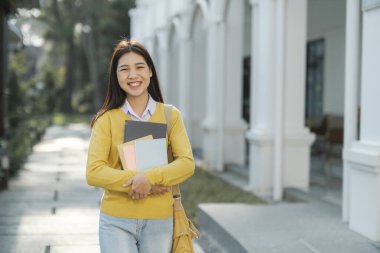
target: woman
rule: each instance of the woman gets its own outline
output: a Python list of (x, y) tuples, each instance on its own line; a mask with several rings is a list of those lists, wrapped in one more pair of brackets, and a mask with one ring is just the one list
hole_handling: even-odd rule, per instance
[(166, 143), (170, 142), (175, 160), (168, 165), (151, 168), (142, 172), (122, 170), (116, 146), (123, 143), (125, 120), (138, 120), (162, 123), (166, 123), (163, 100), (155, 67), (149, 54), (142, 44), (132, 40), (121, 40), (115, 48), (109, 65), (109, 79), (107, 95), (104, 104), (91, 123), (92, 133), (88, 152), (87, 171), (87, 184), (103, 188), (104, 192), (101, 204), (99, 227), (99, 240), (102, 253), (167, 253), (171, 251), (173, 228), (173, 199), (170, 186), (181, 183), (190, 177), (194, 172), (194, 162), (190, 144), (181, 115), (179, 110), (173, 107), (171, 114), (171, 124)]

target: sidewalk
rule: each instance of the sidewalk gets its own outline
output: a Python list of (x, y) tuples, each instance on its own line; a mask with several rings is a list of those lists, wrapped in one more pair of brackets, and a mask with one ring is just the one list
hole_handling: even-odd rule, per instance
[[(49, 128), (40, 143), (36, 145), (25, 166), (18, 176), (10, 182), (9, 190), (0, 192), (0, 253), (99, 253), (98, 240), (98, 220), (99, 206), (102, 190), (87, 186), (85, 179), (85, 169), (90, 129), (84, 125), (77, 124), (66, 127), (53, 126)], [(198, 246), (197, 253), (203, 252)]]
[(88, 145), (89, 129), (81, 125), (73, 125), (67, 128), (55, 126), (48, 129), (42, 141), (36, 145), (25, 166), (18, 176), (10, 182), (9, 190), (0, 192), (0, 253), (35, 253), (87, 252), (98, 253), (98, 220), (99, 200), (103, 191), (86, 186), (85, 177), (86, 150)]

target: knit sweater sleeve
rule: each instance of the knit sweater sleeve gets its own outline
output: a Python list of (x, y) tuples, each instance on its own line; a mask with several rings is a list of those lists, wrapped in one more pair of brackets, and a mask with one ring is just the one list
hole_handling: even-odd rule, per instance
[(122, 187), (122, 185), (134, 176), (136, 172), (126, 170), (126, 171), (110, 167), (111, 161), (109, 161), (109, 156), (112, 144), (111, 139), (111, 122), (109, 114), (106, 113), (97, 119), (92, 129), (88, 153), (86, 175), (87, 183), (90, 185), (110, 190), (124, 192), (128, 192), (131, 187)]
[(193, 157), (191, 145), (188, 137), (182, 117), (180, 112), (177, 108), (173, 107), (171, 115), (172, 117), (171, 129), (168, 137), (171, 144), (174, 161), (164, 166), (154, 167), (143, 172), (148, 178), (149, 182), (153, 185), (161, 185), (170, 186), (178, 184), (184, 181), (193, 175), (195, 167), (195, 163)]

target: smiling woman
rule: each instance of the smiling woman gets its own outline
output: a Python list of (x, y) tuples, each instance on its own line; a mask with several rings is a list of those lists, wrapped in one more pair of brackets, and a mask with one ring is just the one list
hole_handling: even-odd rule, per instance
[[(111, 60), (109, 68), (109, 79), (106, 99), (101, 109), (91, 122), (91, 126), (93, 126), (96, 120), (108, 110), (114, 109), (122, 107), (126, 100), (130, 103), (135, 111), (141, 111), (141, 108), (145, 109), (149, 97), (150, 97), (157, 102), (163, 103), (163, 98), (161, 92), (156, 70), (152, 59), (145, 47), (135, 40), (122, 40), (115, 48)], [(136, 94), (140, 94), (137, 97), (146, 99), (136, 99)]]
[[(143, 171), (129, 170), (123, 170), (118, 155), (117, 146), (123, 142), (125, 120), (149, 121), (155, 123), (166, 123), (165, 109), (156, 71), (152, 60), (145, 47), (136, 41), (122, 40), (116, 47), (112, 56), (109, 69), (109, 79), (107, 95), (104, 104), (92, 122), (92, 133), (88, 153), (87, 171), (86, 175), (88, 184), (105, 189), (102, 200), (99, 227), (99, 236), (101, 252), (129, 253), (167, 253), (171, 251), (173, 232), (173, 197), (171, 187), (183, 182), (193, 175), (195, 166), (191, 147), (180, 111), (172, 106), (171, 115), (171, 122), (167, 136), (167, 144), (170, 143), (175, 160), (166, 165), (153, 167)], [(150, 159), (150, 154), (143, 159)]]
[[(127, 53), (120, 58), (117, 69), (117, 76), (119, 84), (123, 91), (127, 94), (127, 98), (129, 103), (134, 104), (141, 99), (148, 98), (148, 89), (150, 79), (152, 76), (152, 72), (142, 56), (133, 52), (129, 52), (131, 53)], [(141, 111), (135, 113), (140, 114), (143, 112)], [(147, 102), (145, 100), (145, 105)]]

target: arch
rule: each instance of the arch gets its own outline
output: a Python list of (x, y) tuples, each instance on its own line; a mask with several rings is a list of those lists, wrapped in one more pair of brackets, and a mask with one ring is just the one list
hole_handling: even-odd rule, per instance
[(193, 35), (195, 20), (197, 17), (201, 17), (203, 21), (203, 28), (205, 28), (207, 23), (207, 20), (209, 20), (208, 8), (203, 6), (205, 5), (203, 4), (201, 4), (198, 0), (196, 4), (192, 9), (191, 19), (190, 36), (191, 38)]

